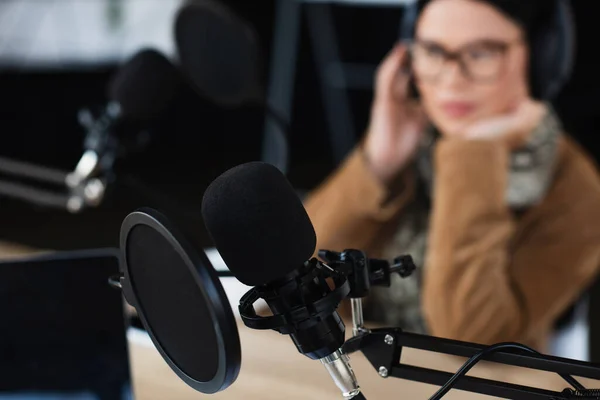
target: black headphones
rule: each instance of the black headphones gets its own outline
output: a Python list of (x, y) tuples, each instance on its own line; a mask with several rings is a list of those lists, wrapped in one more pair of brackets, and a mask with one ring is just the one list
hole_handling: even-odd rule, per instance
[[(551, 100), (555, 98), (571, 76), (575, 55), (575, 29), (573, 15), (569, 0), (548, 0), (555, 2), (554, 13), (552, 18), (539, 32), (535, 32), (530, 44), (531, 49), (530, 66), (530, 81), (532, 97), (539, 100)], [(400, 40), (405, 41), (411, 41), (414, 36), (416, 25), (421, 9), (422, 0), (415, 0), (406, 6), (404, 11), (400, 29)]]

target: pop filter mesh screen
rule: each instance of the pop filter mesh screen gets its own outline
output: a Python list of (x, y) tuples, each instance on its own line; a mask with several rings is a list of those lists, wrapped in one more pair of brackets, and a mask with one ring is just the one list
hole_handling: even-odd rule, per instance
[(202, 94), (219, 103), (235, 104), (250, 100), (255, 95), (254, 90), (260, 86), (258, 40), (253, 29), (230, 11), (221, 3), (210, 1), (197, 1), (186, 4), (178, 13), (175, 26), (175, 36), (182, 67)]
[(210, 380), (215, 376), (219, 363), (219, 358), (217, 336), (207, 301), (189, 268), (170, 242), (157, 231), (146, 225), (136, 225), (128, 234), (126, 252), (131, 284), (136, 295), (139, 306), (144, 315), (150, 330), (164, 351), (178, 368), (195, 380), (204, 382)]

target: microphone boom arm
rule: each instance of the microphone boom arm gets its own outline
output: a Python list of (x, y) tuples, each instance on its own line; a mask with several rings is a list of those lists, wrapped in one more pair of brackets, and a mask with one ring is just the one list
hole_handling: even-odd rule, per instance
[(99, 206), (103, 200), (106, 192), (108, 183), (113, 174), (113, 166), (119, 150), (120, 142), (110, 129), (112, 122), (120, 116), (120, 107), (115, 103), (109, 103), (104, 112), (99, 118), (95, 118), (90, 110), (84, 109), (79, 111), (79, 123), (86, 131), (82, 155), (73, 171), (63, 171), (27, 162), (20, 161), (0, 156), (0, 195), (17, 199), (41, 206), (66, 210), (71, 213), (80, 213), (86, 208)]
[[(470, 343), (404, 332), (398, 328), (382, 328), (358, 335), (347, 341), (342, 348), (344, 353), (351, 354), (360, 350), (383, 378), (391, 377), (440, 386), (444, 385), (454, 374), (437, 370), (409, 365), (401, 363), (401, 354), (404, 347), (463, 357), (473, 357), (485, 350), (486, 346)], [(512, 352), (504, 350), (489, 355), (484, 359), (491, 362), (557, 373), (563, 375), (573, 375), (600, 380), (600, 366), (589, 363), (538, 354)], [(597, 398), (597, 394), (593, 397), (584, 397), (569, 389), (559, 392), (468, 376), (463, 376), (453, 385), (456, 389), (513, 400), (547, 400)]]
[[(318, 255), (335, 268), (346, 273), (351, 290), (349, 295), (352, 307), (353, 337), (342, 346), (342, 353), (347, 354), (361, 351), (382, 378), (392, 377), (441, 386), (443, 387), (429, 400), (439, 399), (452, 388), (506, 399), (521, 400), (600, 399), (600, 390), (587, 390), (570, 375), (600, 380), (600, 365), (563, 358), (544, 355), (517, 343), (505, 343), (489, 347), (478, 344), (404, 332), (399, 328), (385, 328), (370, 330), (365, 328), (362, 313), (362, 298), (367, 295), (371, 285), (390, 286), (390, 275), (395, 272), (406, 278), (416, 269), (410, 256), (397, 257), (391, 267), (387, 261), (368, 259), (363, 251), (347, 250), (341, 253), (324, 250), (320, 250)], [(480, 359), (497, 363), (557, 373), (575, 388), (559, 392), (463, 375)], [(450, 355), (471, 358), (458, 373), (454, 374), (443, 371), (409, 365), (401, 363), (402, 347), (411, 348)], [(518, 348), (518, 352), (502, 348)]]

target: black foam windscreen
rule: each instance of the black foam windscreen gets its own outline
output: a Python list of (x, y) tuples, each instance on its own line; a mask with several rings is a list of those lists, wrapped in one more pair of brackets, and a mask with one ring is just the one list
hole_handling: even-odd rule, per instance
[(116, 102), (120, 105), (122, 114), (126, 119), (143, 120), (159, 117), (167, 109), (177, 92), (181, 81), (180, 73), (174, 65), (162, 54), (152, 49), (144, 49), (136, 54), (122, 66), (112, 78), (108, 87), (108, 95), (109, 99)]
[(259, 48), (256, 33), (247, 23), (236, 15), (224, 5), (211, 0), (193, 0), (185, 4), (178, 12), (175, 23), (175, 37), (182, 70), (199, 92), (213, 101), (225, 105), (235, 106), (258, 97), (260, 84), (259, 69)]
[(294, 189), (283, 174), (274, 166), (261, 162), (252, 162), (232, 168), (214, 180), (205, 192), (202, 205), (202, 212), (205, 224), (220, 254), (228, 267), (238, 280), (250, 286), (258, 286), (280, 278), (298, 268), (313, 255), (316, 247), (316, 235), (309, 217)]
[(124, 263), (124, 279), (123, 290), (128, 301), (136, 308), (143, 323), (161, 354), (171, 367), (187, 384), (204, 393), (214, 393), (228, 387), (237, 377), (241, 361), (239, 337), (234, 317), (218, 277), (206, 257), (195, 253), (191, 249), (162, 215), (153, 210), (144, 209), (129, 215), (124, 222), (121, 235), (121, 245)]

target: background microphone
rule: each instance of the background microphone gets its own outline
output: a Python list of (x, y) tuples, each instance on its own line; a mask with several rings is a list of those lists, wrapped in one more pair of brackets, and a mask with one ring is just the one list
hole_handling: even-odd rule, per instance
[[(240, 311), (246, 325), (258, 329), (275, 329), (281, 333), (290, 335), (299, 352), (313, 359), (318, 359), (324, 364), (338, 386), (347, 398), (355, 397), (359, 392), (354, 374), (348, 363), (348, 357), (340, 351), (345, 339), (345, 326), (336, 309), (340, 301), (350, 292), (347, 283), (341, 287), (331, 288), (327, 281), (331, 270), (312, 257), (316, 246), (316, 235), (308, 215), (293, 188), (282, 173), (272, 165), (260, 162), (251, 162), (231, 169), (216, 179), (206, 190), (202, 205), (202, 212), (206, 226), (220, 254), (230, 270), (242, 283), (256, 287), (241, 299)], [(263, 319), (246, 307), (253, 297), (264, 299), (274, 315)]]
[[(105, 180), (111, 172), (115, 159), (128, 148), (122, 141), (131, 140), (132, 131), (138, 134), (167, 111), (179, 89), (181, 82), (179, 71), (166, 57), (152, 49), (143, 49), (127, 61), (112, 78), (108, 86), (108, 103), (98, 118), (94, 118), (90, 110), (81, 110), (79, 120), (86, 130), (84, 145), (84, 153), (75, 169), (67, 178), (67, 184), (73, 191), (96, 174), (104, 175)], [(79, 203), (98, 203), (102, 196), (88, 196)], [(78, 203), (71, 206), (77, 207)]]
[(169, 106), (174, 97), (181, 82), (179, 71), (165, 56), (153, 49), (144, 49), (135, 54), (132, 58), (128, 60), (112, 78), (108, 86), (108, 98), (119, 105), (122, 117), (130, 120), (147, 121), (155, 119), (163, 114)]
[[(140, 134), (155, 120), (162, 116), (171, 103), (182, 81), (179, 71), (161, 54), (154, 50), (146, 49), (139, 52), (124, 64), (112, 78), (108, 88), (109, 101), (97, 117), (88, 109), (80, 111), (79, 119), (85, 130), (84, 152), (72, 173), (16, 160), (0, 157), (0, 174), (12, 179), (0, 179), (0, 195), (15, 198), (46, 207), (60, 208), (76, 214), (89, 206), (98, 206), (103, 200), (108, 183), (112, 179), (114, 161), (136, 146), (143, 144), (145, 136)], [(57, 186), (57, 190), (48, 190), (43, 186), (48, 185)], [(35, 181), (39, 184), (29, 184), (21, 182), (23, 180)]]

